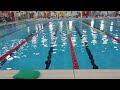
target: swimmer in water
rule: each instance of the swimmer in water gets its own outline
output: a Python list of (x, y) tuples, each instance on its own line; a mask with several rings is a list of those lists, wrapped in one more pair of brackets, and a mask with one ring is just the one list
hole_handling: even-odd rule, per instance
[(56, 43), (56, 37), (55, 36), (51, 37), (54, 39), (52, 39), (51, 48), (52, 46), (53, 48)]

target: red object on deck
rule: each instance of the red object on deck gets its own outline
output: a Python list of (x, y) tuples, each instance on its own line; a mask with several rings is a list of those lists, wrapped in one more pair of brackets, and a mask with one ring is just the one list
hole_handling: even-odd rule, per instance
[(82, 16), (89, 16), (89, 11), (82, 11)]

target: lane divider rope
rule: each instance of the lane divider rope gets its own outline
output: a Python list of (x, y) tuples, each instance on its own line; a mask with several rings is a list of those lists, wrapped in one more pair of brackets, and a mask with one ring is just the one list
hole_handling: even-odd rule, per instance
[(95, 27), (92, 27), (88, 24), (84, 22), (81, 23), (93, 29), (94, 30), (95, 30), (105, 35), (106, 35), (111, 38), (115, 40), (119, 43), (120, 43), (120, 39), (118, 39), (113, 36), (112, 36), (104, 31), (102, 31), (99, 29)]
[[(95, 63), (95, 61), (91, 52), (91, 51), (88, 46), (87, 42), (85, 42), (81, 44), (85, 45), (84, 46), (89, 57), (91, 64), (93, 67), (93, 69), (98, 69), (99, 68)], [(75, 30), (78, 32), (79, 37), (82, 39), (82, 35), (74, 23)]]
[(71, 54), (72, 56), (72, 60), (74, 68), (75, 69), (79, 69), (79, 67), (78, 63), (74, 49), (71, 39), (69, 29), (66, 21), (66, 27), (68, 38), (69, 43), (70, 47)]
[[(9, 55), (10, 55), (18, 49), (24, 44), (29, 41), (32, 37), (39, 33), (39, 32), (34, 31), (31, 35), (30, 35), (24, 40), (19, 44), (12, 49), (10, 50), (5, 54), (1, 56), (0, 57), (0, 61), (4, 59)], [(44, 23), (44, 26), (48, 24), (48, 21), (45, 25)]]
[[(51, 59), (54, 47), (55, 46), (51, 46), (49, 51), (48, 52), (47, 60), (45, 62), (46, 66), (45, 69), (49, 69), (51, 63)], [(60, 26), (57, 26), (55, 33), (53, 36), (54, 36), (55, 39), (58, 31), (58, 27)], [(52, 42), (51, 41), (51, 45), (53, 45)], [(55, 41), (53, 43), (56, 42), (56, 38)]]

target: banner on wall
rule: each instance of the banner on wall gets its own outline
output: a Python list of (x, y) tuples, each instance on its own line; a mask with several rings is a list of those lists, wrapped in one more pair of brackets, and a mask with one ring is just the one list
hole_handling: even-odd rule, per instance
[(89, 11), (82, 11), (82, 16), (89, 16)]

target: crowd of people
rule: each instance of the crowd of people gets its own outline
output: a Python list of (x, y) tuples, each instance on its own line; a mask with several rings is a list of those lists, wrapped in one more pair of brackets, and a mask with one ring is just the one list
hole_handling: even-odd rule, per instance
[(1, 11), (0, 14), (0, 23), (7, 22), (15, 21), (15, 17), (14, 12), (10, 12), (12, 13), (8, 12), (7, 15), (4, 13), (6, 11)]
[(92, 12), (91, 15), (91, 16), (98, 17), (116, 17), (120, 16), (120, 11), (94, 11), (92, 16)]
[(3, 16), (0, 15), (0, 23), (4, 22), (3, 21), (3, 19), (1, 18), (3, 18), (8, 22), (14, 21), (17, 20), (22, 20), (36, 18), (49, 18), (47, 19), (54, 18), (58, 18), (58, 19), (62, 17), (63, 18), (67, 18), (65, 17), (69, 18), (68, 17), (78, 18), (82, 16), (84, 18), (90, 18), (105, 17), (119, 17), (120, 15), (120, 11), (82, 11), (82, 14), (81, 11), (79, 11), (75, 14), (73, 14), (77, 11), (59, 11), (58, 17), (56, 11), (42, 11), (44, 12), (38, 11), (31, 12), (27, 11), (24, 12), (20, 11), (15, 11), (17, 12), (19, 13), (15, 15), (17, 15), (16, 17), (13, 12), (11, 13), (9, 17)]

